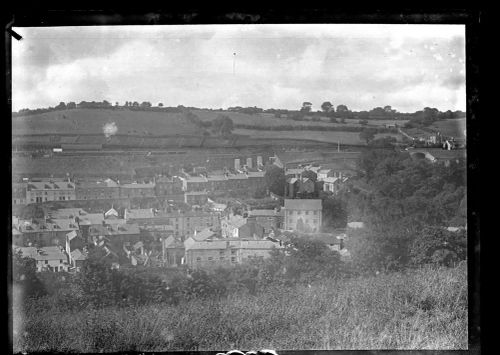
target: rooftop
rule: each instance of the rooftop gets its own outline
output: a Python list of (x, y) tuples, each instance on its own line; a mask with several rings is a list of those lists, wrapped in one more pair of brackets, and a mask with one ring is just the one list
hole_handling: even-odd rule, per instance
[(43, 260), (66, 260), (66, 256), (64, 252), (58, 247), (54, 246), (50, 246), (48, 247), (37, 248), (35, 247), (19, 247), (15, 248), (15, 252), (21, 251), (23, 257), (27, 257), (32, 258), (38, 261)]
[(284, 202), (284, 208), (290, 210), (322, 210), (322, 200), (318, 199), (285, 199)]

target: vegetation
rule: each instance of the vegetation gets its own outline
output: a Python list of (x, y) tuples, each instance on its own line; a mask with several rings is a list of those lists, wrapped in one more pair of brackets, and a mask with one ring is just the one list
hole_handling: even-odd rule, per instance
[(407, 273), (397, 273), (344, 280), (324, 280), (307, 285), (301, 284), (290, 286), (268, 286), (255, 294), (237, 290), (226, 298), (194, 299), (184, 300), (177, 305), (146, 305), (121, 308), (115, 306), (98, 309), (90, 307), (77, 309), (71, 312), (55, 307), (40, 307), (40, 301), (24, 303), (22, 317), (14, 319), (14, 351), (63, 351), (67, 352), (201, 350), (272, 348), (281, 349), (467, 349), (467, 308), (466, 265), (461, 264), (454, 268), (426, 267)]

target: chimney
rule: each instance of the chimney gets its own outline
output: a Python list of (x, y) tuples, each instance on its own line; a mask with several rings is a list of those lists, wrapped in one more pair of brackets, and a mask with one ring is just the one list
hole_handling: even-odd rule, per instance
[(248, 168), (252, 168), (252, 158), (250, 157), (249, 156), (246, 160), (246, 164)]
[(238, 158), (234, 160), (234, 166), (235, 170), (240, 170), (240, 158), (239, 160)]

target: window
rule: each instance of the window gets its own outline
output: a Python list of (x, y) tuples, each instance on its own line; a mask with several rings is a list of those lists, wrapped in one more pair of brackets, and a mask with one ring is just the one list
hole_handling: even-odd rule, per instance
[(236, 263), (236, 257), (231, 257), (231, 262)]
[(301, 215), (301, 212), (303, 211), (297, 211), (297, 215)]
[(309, 211), (307, 211), (306, 210), (305, 215), (309, 215)]
[(201, 262), (202, 258), (201, 257), (197, 257), (196, 260), (197, 262)]
[(213, 257), (208, 257), (208, 261), (213, 261)]
[(220, 261), (224, 261), (225, 258), (222, 256), (218, 259), (222, 260)]
[(315, 212), (314, 210), (314, 215), (317, 215), (318, 213), (317, 209)]
[(236, 250), (231, 250), (231, 254), (234, 255), (236, 254)]
[(63, 260), (61, 258), (60, 261), (61, 265), (63, 262)]
[(46, 261), (43, 263), (48, 264), (48, 260), (44, 260)]

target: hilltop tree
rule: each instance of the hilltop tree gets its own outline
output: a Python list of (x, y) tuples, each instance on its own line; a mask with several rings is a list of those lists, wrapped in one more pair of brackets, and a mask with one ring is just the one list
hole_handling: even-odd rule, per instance
[(328, 102), (324, 102), (321, 106), (321, 110), (322, 108), (323, 112), (327, 113), (332, 111), (332, 109), (334, 110), (333, 106), (331, 102), (327, 101)]
[(312, 103), (308, 102), (303, 102), (302, 107), (300, 111), (303, 112), (310, 112), (312, 108)]
[(163, 107), (164, 106), (163, 103), (158, 103), (158, 107)]
[(76, 103), (74, 102), (69, 102), (66, 106), (67, 109), (76, 109)]
[(62, 110), (67, 108), (65, 103), (64, 102), (60, 102), (55, 108), (57, 110)]
[(346, 113), (349, 111), (347, 106), (342, 104), (340, 105), (338, 105), (336, 111), (341, 114)]
[(149, 102), (144, 101), (144, 103), (143, 101), (140, 105), (141, 108), (149, 108), (153, 105)]

